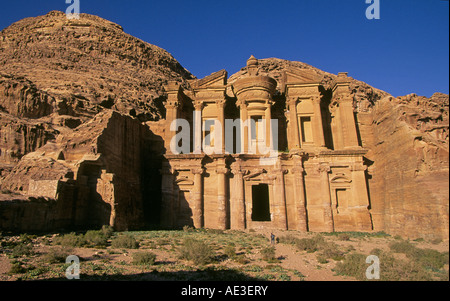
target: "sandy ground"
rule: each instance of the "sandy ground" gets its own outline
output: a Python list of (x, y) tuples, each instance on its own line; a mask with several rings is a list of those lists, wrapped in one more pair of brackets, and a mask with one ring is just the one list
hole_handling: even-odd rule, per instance
[[(299, 277), (295, 275), (290, 276), (292, 281), (302, 280), (309, 281), (356, 281), (351, 277), (336, 275), (333, 269), (337, 263), (332, 259), (327, 263), (319, 263), (316, 257), (318, 253), (308, 253), (297, 250), (295, 246), (281, 243), (275, 244), (276, 252), (276, 257), (280, 259), (275, 265), (279, 265), (285, 269), (294, 270), (299, 272), (305, 277)], [(144, 246), (137, 250), (116, 250), (113, 252), (107, 252), (111, 249), (79, 248), (73, 249), (73, 253), (84, 259), (83, 265), (87, 262), (97, 264), (113, 264), (125, 270), (127, 274), (138, 274), (143, 272), (142, 268), (131, 265), (132, 253), (150, 249)], [(389, 237), (364, 237), (352, 238), (349, 240), (342, 240), (335, 236), (324, 236), (327, 241), (332, 241), (339, 245), (343, 249), (352, 247), (354, 251), (368, 256), (373, 249), (378, 248), (389, 251), (389, 243), (396, 239)], [(170, 245), (151, 249), (151, 251), (157, 255), (157, 262), (162, 263), (167, 266), (179, 264), (190, 264), (177, 258), (177, 253), (172, 250)], [(8, 272), (11, 268), (11, 260), (5, 254), (0, 252), (0, 281), (9, 280), (17, 280), (21, 275), (8, 275)], [(413, 242), (418, 248), (429, 248), (444, 252), (449, 250), (449, 245), (448, 241), (441, 242), (437, 244), (425, 242)], [(276, 237), (288, 235), (293, 235), (299, 238), (312, 237), (316, 234), (306, 233), (301, 233), (294, 231), (274, 231)], [(270, 264), (260, 259), (260, 255), (256, 254), (249, 254), (250, 265), (258, 265), (264, 267)], [(239, 269), (244, 266), (230, 259), (226, 259), (219, 264), (229, 268), (235, 268)], [(40, 244), (34, 246), (37, 254), (46, 254), (52, 246)], [(267, 245), (269, 246), (270, 231), (256, 231), (248, 235), (261, 234), (267, 237)], [(399, 254), (400, 257), (405, 255)], [(448, 272), (448, 264), (446, 268)]]

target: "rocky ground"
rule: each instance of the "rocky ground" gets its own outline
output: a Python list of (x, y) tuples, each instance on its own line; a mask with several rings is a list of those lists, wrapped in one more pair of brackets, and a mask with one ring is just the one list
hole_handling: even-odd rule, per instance
[(362, 233), (354, 232), (329, 234), (323, 233), (301, 233), (294, 231), (275, 231), (276, 241), (273, 250), (270, 241), (270, 232), (265, 231), (199, 230), (186, 228), (179, 231), (150, 231), (111, 233), (99, 231), (64, 235), (60, 234), (8, 236), (4, 234), (1, 240), (0, 265), (0, 280), (6, 281), (23, 280), (65, 280), (65, 271), (69, 265), (64, 263), (67, 255), (77, 255), (80, 259), (80, 280), (96, 280), (100, 281), (113, 280), (224, 280), (315, 281), (354, 281), (365, 280), (365, 272), (369, 265), (364, 262), (367, 255), (377, 255), (380, 259), (380, 272), (381, 280), (448, 280), (449, 275), (448, 252), (448, 241), (408, 241), (382, 233)]

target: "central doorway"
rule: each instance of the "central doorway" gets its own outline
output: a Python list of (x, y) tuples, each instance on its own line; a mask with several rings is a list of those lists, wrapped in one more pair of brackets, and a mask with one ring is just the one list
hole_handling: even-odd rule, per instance
[(252, 221), (271, 221), (270, 211), (269, 192), (269, 188), (268, 184), (259, 184), (252, 186), (252, 216), (251, 214)]

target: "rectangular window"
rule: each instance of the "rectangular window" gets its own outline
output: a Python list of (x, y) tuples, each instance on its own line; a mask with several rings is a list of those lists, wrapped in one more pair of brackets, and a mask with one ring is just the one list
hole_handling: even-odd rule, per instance
[(300, 124), (301, 130), (302, 142), (313, 142), (312, 133), (312, 126), (311, 117), (300, 117)]

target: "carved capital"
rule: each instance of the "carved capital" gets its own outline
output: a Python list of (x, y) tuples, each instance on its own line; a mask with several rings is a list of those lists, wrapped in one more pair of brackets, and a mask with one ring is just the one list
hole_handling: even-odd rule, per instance
[(292, 96), (288, 98), (288, 102), (289, 106), (294, 106), (296, 105), (298, 100), (299, 100), (299, 97), (297, 96)]
[(247, 102), (244, 100), (237, 100), (236, 102), (236, 106), (239, 108), (246, 108), (247, 106)]
[(227, 175), (229, 173), (229, 169), (227, 168), (218, 168), (215, 170), (217, 174), (222, 174)]
[(304, 168), (300, 166), (296, 166), (291, 169), (291, 173), (296, 174), (298, 174), (303, 175), (304, 171)]
[(196, 111), (202, 111), (202, 110), (204, 106), (204, 102), (199, 100), (195, 100), (194, 103), (194, 107)]
[(282, 174), (280, 175), (286, 174), (288, 173), (288, 169), (280, 167), (278, 168), (276, 168), (272, 170), (272, 172), (278, 175), (279, 175)]
[(218, 99), (216, 100), (216, 104), (220, 107), (225, 107), (226, 101), (226, 99), (224, 98), (220, 99)]
[(194, 168), (190, 170), (192, 171), (191, 172), (194, 174), (198, 174), (202, 175), (204, 173), (205, 169), (203, 168)]
[(350, 171), (365, 171), (367, 170), (367, 166), (361, 163), (362, 164), (357, 164), (355, 163), (350, 166)]
[(320, 173), (330, 173), (331, 171), (331, 167), (329, 165), (321, 164), (320, 166), (319, 164), (318, 171)]
[(167, 101), (165, 107), (168, 109), (174, 109), (179, 107), (180, 105), (179, 101), (177, 100), (173, 101)]

